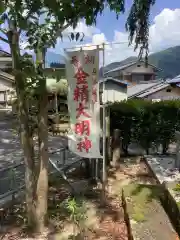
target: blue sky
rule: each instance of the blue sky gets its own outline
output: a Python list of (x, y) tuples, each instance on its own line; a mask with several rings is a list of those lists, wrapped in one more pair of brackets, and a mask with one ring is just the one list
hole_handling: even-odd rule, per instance
[[(125, 24), (128, 14), (130, 7), (133, 1), (131, 0), (126, 0), (126, 10), (125, 14), (121, 15), (117, 21), (116, 18), (115, 13), (111, 12), (107, 9), (103, 14), (103, 15), (98, 17), (97, 22), (97, 28), (98, 28), (103, 32), (104, 32), (106, 36), (109, 41), (112, 41), (113, 39), (114, 30), (123, 31), (125, 31), (125, 27), (124, 29)], [(155, 16), (159, 15), (163, 10), (165, 8), (171, 9), (173, 10), (177, 8), (180, 8), (180, 0), (156, 0), (156, 4), (152, 7), (150, 19), (152, 23)]]
[[(126, 10), (125, 14), (120, 16), (118, 20), (116, 19), (116, 15), (108, 9), (105, 10), (102, 15), (98, 17), (97, 21), (97, 25), (93, 27), (87, 27), (84, 22), (81, 21), (78, 25), (76, 31), (83, 31), (86, 36), (84, 43), (95, 44), (100, 44), (104, 42), (108, 43), (115, 42), (126, 42), (123, 44), (106, 46), (106, 58), (105, 63), (107, 64), (115, 61), (119, 61), (131, 56), (138, 56), (138, 49), (135, 53), (133, 46), (128, 47), (128, 34), (125, 30), (125, 23), (133, 0), (126, 0)], [(150, 17), (150, 35), (149, 39), (150, 53), (153, 53), (173, 46), (180, 45), (180, 0), (156, 0), (156, 4), (152, 7)], [(58, 51), (62, 53), (61, 48), (65, 48), (71, 46), (76, 46), (78, 43), (69, 43), (69, 39), (63, 43), (59, 41), (57, 44), (56, 49), (51, 51), (59, 52)], [(64, 34), (72, 31), (72, 29), (67, 29)]]
[[(108, 43), (115, 42), (126, 42), (122, 44), (111, 45), (107, 45), (106, 50), (106, 64), (115, 61), (119, 61), (128, 57), (138, 54), (138, 51), (134, 52), (133, 46), (128, 47), (128, 35), (125, 31), (125, 22), (129, 12), (129, 10), (133, 0), (126, 0), (126, 10), (125, 14), (120, 16), (117, 21), (115, 13), (110, 12), (107, 8), (102, 15), (97, 18), (97, 26), (87, 27), (83, 21), (80, 21), (75, 31), (84, 32), (86, 36), (82, 44), (100, 44), (104, 42)], [(150, 36), (149, 40), (150, 48), (150, 52), (156, 52), (166, 48), (175, 46), (180, 44), (180, 0), (156, 0), (156, 4), (152, 7), (151, 11), (150, 20), (151, 24), (150, 29)], [(55, 49), (50, 49), (50, 51), (57, 53), (63, 54), (63, 48), (78, 46), (78, 42), (72, 42), (70, 43), (68, 38), (65, 38), (63, 44), (58, 38), (57, 44)], [(65, 37), (72, 31), (71, 27), (64, 32)], [(0, 43), (0, 46), (7, 50), (7, 48), (4, 44)]]

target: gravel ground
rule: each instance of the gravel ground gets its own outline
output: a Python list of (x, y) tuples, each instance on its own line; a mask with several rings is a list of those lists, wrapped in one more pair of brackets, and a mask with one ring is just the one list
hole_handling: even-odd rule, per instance
[[(12, 190), (16, 189), (24, 184), (24, 178), (25, 172), (24, 165), (19, 165), (23, 160), (23, 152), (20, 143), (19, 138), (15, 132), (15, 129), (17, 125), (12, 118), (6, 118), (0, 114), (0, 207), (2, 202), (1, 199), (3, 195)], [(49, 156), (53, 161), (58, 163), (63, 164), (63, 152), (54, 154), (50, 153), (54, 151), (54, 152), (67, 146), (67, 138), (62, 136), (49, 136)], [(65, 155), (66, 161), (65, 165), (70, 162), (75, 155), (68, 151), (67, 150)], [(50, 169), (52, 168), (50, 165)]]

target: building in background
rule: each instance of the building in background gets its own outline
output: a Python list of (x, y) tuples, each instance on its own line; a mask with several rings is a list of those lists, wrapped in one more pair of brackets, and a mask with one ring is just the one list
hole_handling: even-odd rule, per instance
[(167, 100), (180, 99), (180, 87), (179, 87), (176, 85), (173, 86), (169, 83), (166, 81), (158, 80), (155, 82), (156, 81), (149, 83), (143, 83), (135, 85), (129, 86), (128, 89), (128, 99), (132, 99), (134, 98), (139, 99), (143, 99), (155, 101)]
[[(51, 108), (55, 113), (56, 109), (60, 109), (61, 101), (62, 103), (62, 109), (64, 106), (64, 101), (62, 98), (62, 102), (60, 99), (67, 95), (67, 81), (65, 80), (61, 80), (65, 78), (65, 66), (64, 64), (56, 63), (57, 62), (50, 64), (49, 63), (45, 69), (45, 73), (47, 77), (47, 88), (49, 95), (49, 108)], [(14, 77), (12, 74), (12, 59), (11, 54), (8, 53), (2, 50), (0, 50), (0, 108), (11, 108), (11, 102), (15, 100), (16, 99), (15, 94), (15, 86)]]
[(0, 50), (0, 70), (2, 70), (4, 72), (11, 73), (12, 71), (12, 58), (10, 54), (9, 53), (2, 50)]
[[(100, 85), (99, 89), (100, 93), (100, 102), (103, 103), (113, 102), (127, 100), (127, 89), (128, 83), (125, 81), (123, 81), (109, 77), (106, 78), (101, 80), (100, 81)], [(103, 91), (103, 82), (105, 82), (104, 88), (104, 94)]]
[(104, 73), (105, 77), (111, 77), (116, 79), (123, 80), (127, 81), (133, 84), (137, 84), (141, 82), (142, 81), (147, 81), (145, 82), (151, 81), (156, 79), (157, 77), (158, 72), (161, 71), (161, 70), (154, 66), (150, 64), (147, 64), (143, 61), (133, 61), (127, 64), (123, 65), (122, 65), (111, 70), (107, 72)]
[(0, 108), (8, 108), (8, 103), (11, 99), (11, 97), (14, 93), (15, 92), (14, 88), (15, 90), (14, 77), (12, 75), (7, 73), (0, 70)]

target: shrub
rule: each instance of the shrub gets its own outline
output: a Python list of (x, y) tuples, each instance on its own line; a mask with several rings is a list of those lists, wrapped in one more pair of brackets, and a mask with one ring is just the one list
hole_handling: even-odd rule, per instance
[(129, 143), (135, 141), (141, 144), (141, 145), (148, 153), (148, 149), (152, 146), (152, 143), (156, 145), (162, 144), (163, 148), (163, 153), (166, 153), (169, 143), (174, 140), (175, 131), (180, 129), (180, 116), (179, 112), (180, 106), (180, 101), (178, 100), (165, 101), (157, 102), (153, 102), (145, 100), (127, 100), (129, 101), (117, 102), (110, 105), (111, 127), (111, 131), (116, 128), (121, 130), (122, 142), (123, 149), (127, 154), (127, 150)]

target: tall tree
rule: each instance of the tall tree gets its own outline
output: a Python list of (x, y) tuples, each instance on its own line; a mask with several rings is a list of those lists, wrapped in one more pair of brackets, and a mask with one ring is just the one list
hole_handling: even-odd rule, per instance
[[(87, 25), (96, 24), (97, 15), (102, 13), (107, 6), (113, 11), (115, 11), (117, 16), (125, 11), (125, 0), (88, 0), (84, 1), (78, 0), (73, 1), (69, 0), (35, 0), (1, 0), (0, 5), (0, 24), (6, 22), (1, 29), (2, 35), (0, 35), (0, 40), (9, 44), (13, 61), (13, 70), (15, 78), (16, 90), (18, 102), (19, 115), (21, 130), (21, 140), (24, 153), (24, 158), (26, 169), (25, 179), (26, 185), (26, 200), (28, 220), (29, 225), (36, 226), (36, 231), (43, 231), (44, 224), (46, 219), (47, 209), (48, 175), (47, 126), (47, 103), (46, 80), (43, 71), (43, 57), (45, 50), (49, 47), (55, 46), (57, 38), (62, 36), (63, 31), (70, 26), (75, 27), (80, 19), (85, 19)], [(150, 7), (154, 4), (154, 0), (134, 0), (132, 6), (125, 28), (129, 31), (129, 40), (131, 44), (135, 39), (135, 47), (141, 46), (141, 55), (144, 48), (148, 54), (149, 17)], [(39, 121), (38, 120), (39, 151), (39, 167), (35, 169), (34, 155), (35, 155), (32, 136), (32, 128), (30, 124), (29, 105), (29, 101), (32, 91), (38, 93)], [(25, 58), (21, 55), (20, 46), (20, 40), (22, 34), (24, 39), (26, 39), (29, 48), (33, 49), (37, 55), (36, 67)], [(43, 17), (43, 24), (39, 21)]]

